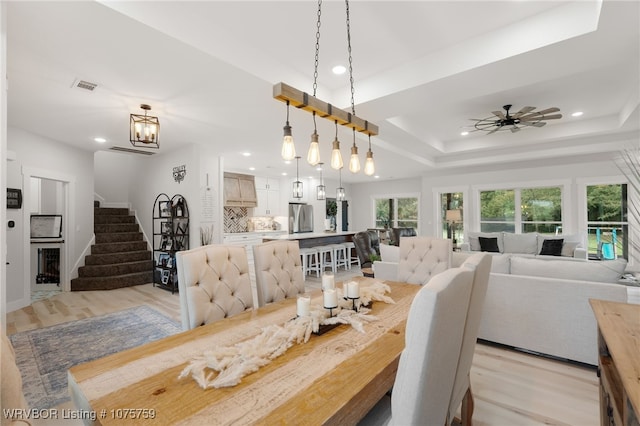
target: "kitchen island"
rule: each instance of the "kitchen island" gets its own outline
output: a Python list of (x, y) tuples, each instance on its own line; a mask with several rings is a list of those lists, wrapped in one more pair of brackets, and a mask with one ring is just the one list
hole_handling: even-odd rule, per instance
[(263, 242), (274, 241), (280, 241), (284, 240), (289, 241), (299, 241), (300, 248), (305, 248), (323, 245), (345, 243), (343, 242), (351, 241), (355, 232), (348, 231), (344, 232), (316, 232), (298, 233), (275, 236), (263, 236)]

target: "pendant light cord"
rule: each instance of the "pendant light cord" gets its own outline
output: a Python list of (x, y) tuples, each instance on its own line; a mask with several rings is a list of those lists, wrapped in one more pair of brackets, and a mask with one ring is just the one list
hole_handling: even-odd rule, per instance
[(352, 113), (354, 117), (356, 115), (355, 111), (354, 94), (354, 86), (352, 58), (351, 40), (350, 31), (350, 22), (349, 5), (349, 1), (345, 0), (346, 6), (346, 23), (347, 33), (348, 53), (349, 69), (350, 79), (351, 101)]
[[(321, 10), (322, 0), (318, 0), (317, 23), (316, 39), (315, 50), (314, 73), (313, 92), (313, 96), (316, 97), (317, 87), (318, 70), (319, 58), (319, 50), (321, 19)], [(315, 116), (314, 118), (314, 125), (315, 123)]]

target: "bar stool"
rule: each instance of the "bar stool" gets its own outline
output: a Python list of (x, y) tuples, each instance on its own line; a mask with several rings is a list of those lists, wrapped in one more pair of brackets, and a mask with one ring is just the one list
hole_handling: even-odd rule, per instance
[(334, 261), (336, 270), (341, 267), (348, 269), (347, 250), (345, 245), (341, 243), (329, 245), (331, 246), (334, 252)]
[(360, 267), (361, 267), (360, 263), (360, 259), (355, 251), (355, 243), (349, 241), (344, 243), (343, 243), (347, 250), (348, 268), (351, 269), (351, 265), (355, 263)]
[(303, 279), (306, 280), (306, 275), (312, 272), (316, 272), (316, 277), (320, 277), (320, 268), (319, 253), (316, 248), (301, 248), (300, 253), (302, 260), (303, 275)]
[(323, 245), (319, 246), (312, 247), (318, 250), (318, 254), (321, 273), (324, 272), (326, 267), (329, 266), (332, 272), (336, 273), (335, 255), (333, 247), (330, 245)]

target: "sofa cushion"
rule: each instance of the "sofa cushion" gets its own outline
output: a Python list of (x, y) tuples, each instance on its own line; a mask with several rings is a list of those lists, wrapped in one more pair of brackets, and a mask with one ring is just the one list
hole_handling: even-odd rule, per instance
[(479, 242), (481, 251), (486, 252), (490, 252), (499, 253), (498, 240), (497, 238), (479, 237), (478, 238)]
[(511, 255), (507, 254), (496, 254), (492, 256), (491, 271), (493, 273), (510, 274), (510, 261)]
[(545, 255), (560, 256), (562, 252), (564, 240), (562, 239), (544, 239), (541, 250), (539, 253), (541, 255)]
[(513, 233), (504, 233), (504, 248), (503, 252), (508, 253), (538, 254), (539, 252), (537, 244), (538, 234), (534, 233), (515, 234)]
[(570, 242), (564, 241), (562, 247), (561, 256), (569, 257), (573, 257), (574, 255), (575, 249), (581, 244), (578, 242)]
[(579, 234), (559, 235), (548, 235), (538, 234), (538, 249), (537, 253), (540, 253), (542, 249), (542, 246), (545, 240), (554, 239), (561, 239), (564, 241), (561, 256), (574, 257), (574, 252), (577, 247), (582, 247), (582, 236), (578, 233)]
[(616, 261), (583, 261), (549, 260), (512, 256), (511, 259), (511, 275), (519, 275), (532, 276), (596, 282), (616, 283), (621, 276), (626, 266), (626, 261), (619, 259)]
[(393, 246), (385, 244), (380, 244), (380, 254), (382, 262), (386, 262), (399, 263), (399, 254), (400, 250), (398, 246)]
[(479, 241), (479, 237), (492, 238), (497, 238), (498, 247), (500, 252), (504, 252), (503, 247), (503, 233), (501, 232), (490, 233), (484, 232), (469, 232), (467, 236), (471, 252), (472, 251), (481, 251), (481, 249)]

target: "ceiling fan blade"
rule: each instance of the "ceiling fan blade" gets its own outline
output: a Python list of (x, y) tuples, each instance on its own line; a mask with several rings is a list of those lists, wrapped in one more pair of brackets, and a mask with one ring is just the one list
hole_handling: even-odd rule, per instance
[(493, 114), (501, 119), (506, 119), (506, 118), (503, 112), (499, 111), (492, 111)]
[(554, 112), (559, 112), (560, 110), (560, 109), (556, 107), (552, 107), (547, 109), (539, 111), (537, 113), (542, 115), (547, 114)]
[(534, 123), (528, 124), (531, 126), (538, 127), (542, 127), (546, 125), (548, 123), (544, 122), (536, 122), (538, 123)]
[(550, 115), (542, 117), (541, 120), (559, 119), (562, 118), (562, 114), (556, 114), (554, 115)]
[(500, 129), (500, 127), (496, 126), (496, 128), (492, 130), (488, 133), (488, 135), (494, 133)]
[(535, 108), (536, 107), (527, 106), (525, 107), (524, 107), (519, 111), (512, 116), (515, 118), (517, 118), (534, 110)]

